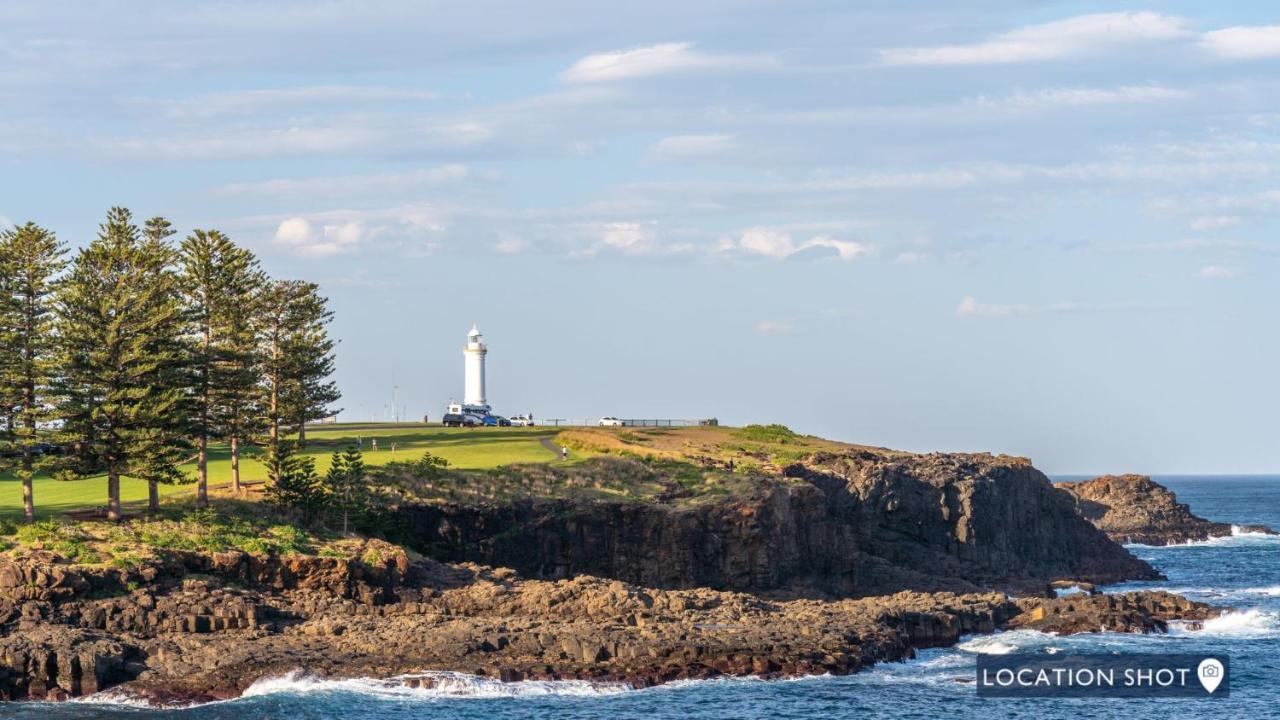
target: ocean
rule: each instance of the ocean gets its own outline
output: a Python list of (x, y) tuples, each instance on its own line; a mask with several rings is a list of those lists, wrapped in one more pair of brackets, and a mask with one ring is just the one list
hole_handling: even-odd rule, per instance
[[(35, 703), (0, 705), (0, 717), (47, 720), (75, 718), (221, 720), (291, 719), (386, 720), (405, 718), (500, 720), (511, 718), (633, 718), (646, 720), (831, 718), (935, 718), (945, 716), (953, 719), (1086, 717), (1131, 720), (1185, 718), (1280, 718), (1280, 537), (1240, 534), (1205, 542), (1161, 548), (1132, 545), (1131, 550), (1169, 576), (1167, 582), (1114, 585), (1106, 591), (1163, 588), (1234, 609), (1197, 631), (1174, 628), (1168, 634), (1143, 636), (1104, 633), (1057, 637), (1024, 630), (967, 638), (954, 648), (923, 651), (913, 661), (883, 665), (849, 677), (818, 677), (779, 681), (744, 679), (688, 682), (641, 690), (577, 683), (499, 683), (449, 674), (431, 690), (412, 690), (371, 680), (317, 681), (300, 676), (277, 678), (256, 684), (244, 698), (190, 708), (164, 710), (131, 706), (111, 697), (61, 704)], [(1232, 681), (1229, 698), (1161, 700), (1105, 699), (979, 699), (972, 684), (976, 656), (1016, 651), (1046, 652), (1223, 653), (1231, 657)], [(1280, 527), (1280, 476), (1222, 477), (1157, 477), (1198, 515), (1215, 520)]]

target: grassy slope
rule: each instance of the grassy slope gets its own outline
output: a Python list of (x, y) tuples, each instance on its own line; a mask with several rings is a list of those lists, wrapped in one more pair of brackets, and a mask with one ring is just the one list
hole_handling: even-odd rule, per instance
[[(658, 428), (444, 428), (437, 425), (403, 424), (342, 424), (309, 428), (306, 454), (315, 458), (318, 472), (326, 472), (331, 454), (362, 439), (366, 462), (371, 465), (414, 460), (427, 451), (449, 460), (451, 468), (482, 471), (520, 463), (545, 463), (559, 459), (540, 442), (551, 437), (571, 448), (570, 465), (592, 456), (629, 456), (675, 464), (662, 471), (696, 494), (733, 492), (735, 475), (726, 468), (731, 459), (738, 474), (773, 471), (814, 451), (851, 449), (862, 447), (792, 433), (781, 426)], [(451, 482), (424, 489), (425, 496), (451, 498), (460, 495), (499, 499), (514, 494), (554, 495), (563, 492), (581, 492), (585, 486), (604, 496), (644, 497), (672, 489), (644, 478), (594, 477), (599, 471), (588, 468), (580, 473), (566, 467), (567, 474), (533, 469), (477, 473), (468, 486), (461, 489)], [(105, 483), (103, 477), (67, 482), (38, 476), (35, 491), (38, 515), (45, 517), (71, 510), (101, 507), (105, 502)], [(21, 517), (21, 486), (10, 476), (0, 474), (0, 518)], [(210, 482), (214, 485), (229, 483), (230, 471), (227, 447), (211, 447)], [(126, 478), (122, 482), (122, 501), (139, 505), (146, 499), (146, 483)], [(242, 458), (242, 479), (248, 482), (265, 479), (265, 469), (253, 457)], [(192, 494), (193, 484), (161, 487), (163, 495), (180, 496)], [(194, 481), (193, 463), (183, 468)], [(720, 474), (707, 481), (708, 467)], [(372, 439), (378, 439), (378, 451), (372, 451)]]
[[(392, 460), (414, 460), (427, 451), (445, 458), (454, 467), (466, 469), (486, 469), (514, 463), (544, 462), (555, 458), (541, 443), (541, 439), (554, 437), (556, 428), (444, 428), (437, 425), (403, 424), (343, 424), (309, 428), (306, 454), (315, 458), (318, 471), (322, 473), (327, 470), (331, 453), (346, 448), (362, 437), (366, 463), (378, 466)], [(56, 481), (47, 477), (36, 477), (34, 490), (38, 514), (42, 517), (71, 510), (97, 507), (105, 504), (105, 479), (101, 477), (74, 481)], [(0, 473), (0, 517), (21, 517), (21, 485), (10, 475)], [(225, 446), (216, 446), (211, 449), (209, 468), (211, 484), (227, 483), (230, 479), (229, 449)], [(145, 482), (124, 478), (121, 486), (122, 502), (144, 502), (148, 491)], [(242, 480), (265, 480), (265, 470), (254, 458), (241, 458)], [(162, 495), (192, 493), (194, 485), (161, 486)], [(194, 481), (194, 463), (183, 468)], [(374, 453), (370, 443), (376, 437), (379, 449)], [(397, 446), (395, 452), (390, 451), (392, 442)]]

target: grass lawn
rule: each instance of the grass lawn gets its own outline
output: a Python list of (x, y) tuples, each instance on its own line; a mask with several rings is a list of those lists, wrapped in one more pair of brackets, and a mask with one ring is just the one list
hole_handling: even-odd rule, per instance
[[(308, 428), (306, 454), (315, 457), (318, 472), (323, 473), (328, 469), (331, 454), (362, 441), (366, 464), (379, 465), (395, 460), (413, 461), (428, 451), (447, 460), (450, 466), (465, 469), (487, 469), (515, 463), (546, 462), (557, 458), (541, 443), (541, 439), (553, 437), (560, 429), (551, 427), (514, 428), (447, 428), (437, 425), (415, 424), (360, 424), (327, 425)], [(105, 506), (106, 487), (105, 476), (73, 481), (58, 481), (38, 475), (33, 484), (38, 517), (46, 517), (71, 510)], [(10, 474), (0, 474), (0, 517), (21, 517), (21, 484)], [(224, 444), (210, 448), (209, 477), (212, 484), (228, 483), (230, 479), (229, 450)], [(120, 485), (123, 503), (146, 503), (147, 489), (145, 482), (125, 477)], [(253, 450), (241, 459), (241, 478), (247, 482), (265, 479), (265, 469), (254, 457)], [(161, 495), (194, 492), (194, 485), (161, 486)], [(194, 481), (195, 467), (193, 463), (182, 467)], [(371, 447), (375, 438), (379, 447), (375, 452)], [(582, 452), (571, 453), (571, 459)]]

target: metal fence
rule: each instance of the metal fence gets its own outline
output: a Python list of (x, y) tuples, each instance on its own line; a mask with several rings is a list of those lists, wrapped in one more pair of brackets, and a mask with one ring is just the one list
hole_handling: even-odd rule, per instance
[[(674, 427), (717, 426), (719, 421), (714, 418), (704, 419), (660, 419), (618, 418), (623, 427)], [(595, 427), (601, 425), (600, 418), (545, 418), (537, 421), (541, 425), (560, 427)]]

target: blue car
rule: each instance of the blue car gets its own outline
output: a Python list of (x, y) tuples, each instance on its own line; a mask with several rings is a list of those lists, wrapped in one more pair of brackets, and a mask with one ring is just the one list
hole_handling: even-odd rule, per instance
[(508, 427), (512, 424), (510, 420), (502, 416), (488, 415), (484, 417), (482, 422), (484, 426), (503, 427)]

